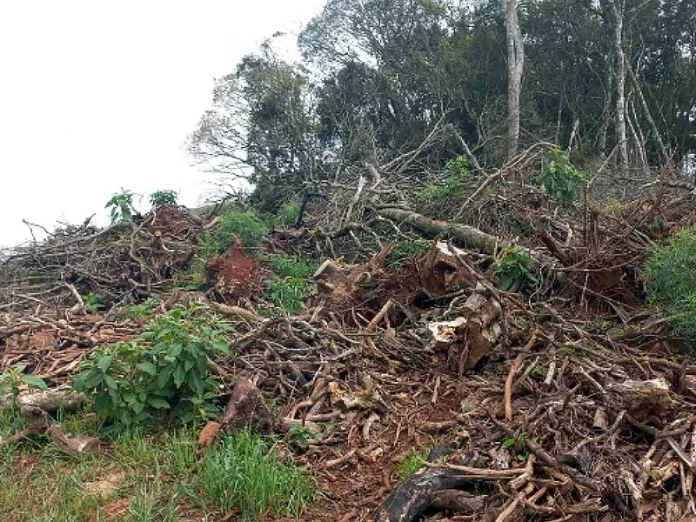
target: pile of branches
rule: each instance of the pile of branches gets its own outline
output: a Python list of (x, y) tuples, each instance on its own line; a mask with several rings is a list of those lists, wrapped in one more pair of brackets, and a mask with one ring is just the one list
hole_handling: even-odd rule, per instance
[(103, 306), (109, 307), (123, 303), (136, 302), (145, 297), (160, 293), (168, 289), (175, 274), (186, 267), (200, 247), (201, 221), (182, 207), (160, 205), (142, 217), (138, 216), (132, 221), (120, 222), (100, 230), (93, 227), (80, 227), (70, 233), (58, 232), (50, 233), (44, 242), (33, 241), (6, 253), (0, 261), (0, 312), (29, 310), (39, 307), (55, 311), (73, 306), (85, 307), (84, 297), (89, 294), (99, 295)]

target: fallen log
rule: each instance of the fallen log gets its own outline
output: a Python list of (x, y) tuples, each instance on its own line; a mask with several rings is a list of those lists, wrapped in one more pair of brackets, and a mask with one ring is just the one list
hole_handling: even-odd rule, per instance
[[(44, 412), (54, 412), (60, 409), (67, 411), (75, 411), (83, 402), (85, 398), (82, 394), (75, 392), (70, 386), (62, 386), (55, 388), (50, 388), (39, 392), (23, 394), (19, 395), (18, 401), (22, 414), (27, 415), (40, 415)], [(11, 409), (13, 405), (12, 397), (0, 398), (0, 411)]]
[[(431, 219), (421, 214), (401, 208), (393, 207), (382, 207), (375, 210), (378, 215), (396, 222), (410, 224), (428, 238), (434, 238), (438, 236), (450, 237), (453, 241), (470, 250), (475, 250), (486, 254), (495, 256), (498, 252), (513, 245), (512, 243), (468, 225)], [(535, 263), (547, 269), (554, 270), (558, 263), (556, 259), (541, 252), (525, 248)], [(557, 278), (563, 278), (564, 274), (556, 273)]]

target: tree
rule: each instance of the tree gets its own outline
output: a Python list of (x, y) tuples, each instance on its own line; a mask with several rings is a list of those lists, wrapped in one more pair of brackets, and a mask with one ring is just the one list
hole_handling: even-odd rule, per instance
[(520, 98), (522, 87), (522, 78), (524, 66), (524, 45), (517, 13), (518, 0), (505, 0), (505, 22), (507, 42), (508, 78), (508, 139), (507, 156), (509, 161), (516, 154), (519, 142), (520, 120)]

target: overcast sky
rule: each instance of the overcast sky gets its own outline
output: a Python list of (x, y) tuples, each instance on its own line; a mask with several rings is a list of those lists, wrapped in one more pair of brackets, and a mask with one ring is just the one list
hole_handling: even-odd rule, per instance
[(0, 239), (0, 246), (15, 244), (30, 237), (22, 218), (52, 228), (56, 221), (77, 223), (96, 212), (102, 224), (106, 222), (105, 202), (122, 187), (144, 195), (160, 189), (180, 190), (182, 204), (195, 205), (211, 178), (193, 169), (181, 146), (209, 103), (214, 79), (231, 72), (238, 61), (276, 31), (297, 34), (301, 25), (318, 13), (326, 0), (61, 0), (0, 0)]

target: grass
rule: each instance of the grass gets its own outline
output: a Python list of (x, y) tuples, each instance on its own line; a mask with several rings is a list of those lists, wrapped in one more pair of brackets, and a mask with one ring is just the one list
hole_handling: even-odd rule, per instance
[(283, 462), (275, 453), (270, 451), (267, 442), (246, 429), (222, 441), (218, 450), (207, 455), (200, 476), (200, 489), (213, 498), (223, 513), (238, 509), (243, 519), (251, 520), (258, 516), (270, 513), (291, 516), (297, 516), (304, 504), (312, 500), (315, 494), (315, 485), (313, 480), (303, 474), (301, 469)]
[[(194, 474), (188, 472), (197, 460), (196, 432), (191, 428), (152, 436), (133, 431), (116, 439), (112, 445), (93, 453), (66, 455), (48, 437), (38, 437), (16, 444), (0, 445), (0, 520), (11, 522), (104, 522), (108, 520), (128, 522), (181, 522), (193, 520), (218, 520), (225, 513), (237, 511), (248, 520), (262, 520), (265, 514), (298, 514), (304, 504), (314, 498), (315, 482), (295, 466), (280, 459), (265, 440), (246, 432), (224, 439), (217, 450), (209, 452), (201, 470)], [(70, 435), (98, 435), (101, 427), (95, 416), (81, 414), (59, 415), (61, 426)], [(0, 433), (5, 437), (10, 431), (2, 418), (0, 422)]]
[(418, 471), (422, 465), (420, 461), (427, 459), (427, 451), (419, 451), (414, 448), (400, 458), (397, 465), (397, 472), (400, 478), (404, 480)]

